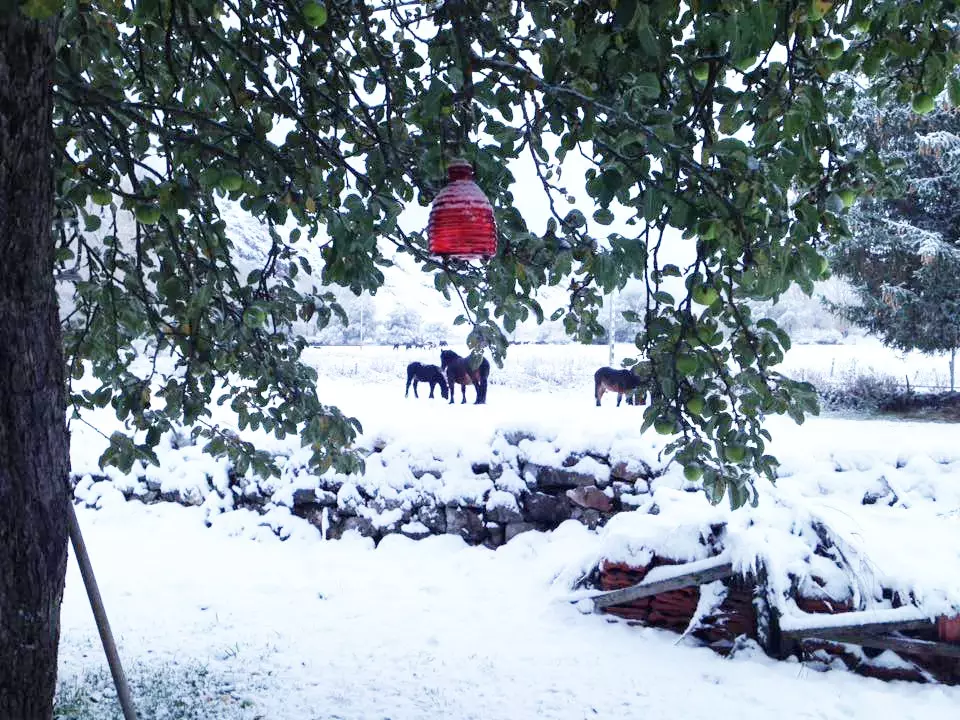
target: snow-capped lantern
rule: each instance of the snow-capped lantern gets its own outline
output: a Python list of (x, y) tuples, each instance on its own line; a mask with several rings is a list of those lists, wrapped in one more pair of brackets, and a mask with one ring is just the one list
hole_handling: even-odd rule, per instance
[(431, 254), (465, 259), (488, 258), (497, 254), (497, 232), (493, 208), (483, 192), (473, 179), (473, 169), (469, 162), (462, 160), (453, 160), (448, 168), (448, 183), (436, 196), (431, 207), (428, 229), (429, 249)]

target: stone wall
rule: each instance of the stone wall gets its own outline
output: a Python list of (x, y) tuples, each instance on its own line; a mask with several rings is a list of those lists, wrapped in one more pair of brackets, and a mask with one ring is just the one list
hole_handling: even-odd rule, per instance
[(169, 502), (206, 507), (210, 514), (245, 508), (259, 512), (279, 536), (284, 537), (282, 516), (286, 513), (306, 519), (327, 539), (337, 539), (350, 530), (378, 541), (387, 534), (399, 533), (415, 539), (438, 534), (457, 534), (470, 544), (495, 547), (528, 530), (551, 530), (571, 518), (595, 529), (622, 509), (633, 509), (649, 501), (650, 481), (663, 473), (664, 468), (620, 452), (565, 449), (557, 443), (517, 431), (498, 433), (488, 447), (469, 452), (456, 448), (452, 457), (380, 441), (367, 448), (366, 471), (362, 476), (347, 476), (330, 472), (318, 478), (294, 458), (284, 458), (282, 478), (237, 477), (229, 468), (217, 475), (204, 470), (205, 464), (197, 456), (195, 473), (182, 464), (168, 472), (179, 479), (174, 483), (155, 469), (152, 475), (85, 475), (74, 478), (77, 499), (93, 507), (103, 502), (105, 493), (121, 493), (125, 499), (148, 503)]

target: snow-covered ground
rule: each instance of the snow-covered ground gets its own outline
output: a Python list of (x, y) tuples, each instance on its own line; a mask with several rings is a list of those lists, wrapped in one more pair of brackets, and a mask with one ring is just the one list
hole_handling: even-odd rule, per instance
[[(819, 673), (794, 663), (775, 663), (756, 651), (724, 661), (707, 649), (678, 644), (676, 635), (581, 614), (550, 583), (595, 538), (573, 522), (552, 533), (523, 534), (495, 552), (445, 537), (416, 542), (392, 536), (373, 549), (370, 542), (235, 537), (226, 525), (205, 529), (198, 509), (130, 504), (79, 513), (124, 662), (141, 678), (175, 662), (184, 666), (187, 678), (200, 666), (216, 681), (201, 690), (209, 697), (206, 717), (260, 717), (281, 720), (319, 719), (618, 718), (664, 717), (765, 719), (770, 717), (875, 719), (885, 713), (898, 718), (954, 718), (960, 689), (884, 682), (841, 672)], [(80, 674), (104, 663), (77, 570), (71, 563), (63, 612), (61, 675), (68, 688)]]
[[(664, 487), (657, 499), (664, 508), (658, 516), (625, 513), (596, 534), (571, 521), (552, 533), (524, 533), (496, 551), (468, 546), (453, 536), (414, 541), (390, 535), (377, 546), (356, 536), (324, 543), (315, 532), (297, 532), (283, 543), (248, 510), (223, 513), (207, 529), (203, 508), (125, 503), (116, 495), (105, 497), (100, 510), (77, 508), (123, 660), (142, 696), (157, 678), (176, 688), (148, 717), (398, 720), (421, 718), (638, 718), (674, 715), (691, 718), (879, 718), (954, 718), (960, 698), (960, 688), (884, 682), (841, 672), (820, 673), (798, 663), (778, 663), (749, 648), (725, 660), (672, 634), (582, 613), (571, 602), (569, 579), (588, 559), (625, 546), (623, 533), (651, 531), (634, 527), (642, 517), (671, 518), (670, 499), (703, 509), (692, 520), (709, 522), (717, 512), (699, 495)], [(785, 477), (762, 499), (805, 504), (842, 529), (846, 543), (868, 561), (870, 579), (901, 578), (905, 590), (919, 589), (935, 608), (960, 595), (960, 553), (952, 539), (960, 529), (960, 454), (952, 425), (823, 417), (797, 426), (782, 417), (771, 420), (775, 452), (784, 463)], [(403, 399), (405, 363), (439, 354), (378, 348), (313, 350), (309, 357), (321, 369), (320, 396), (362, 420), (366, 437), (420, 444), (431, 453), (488, 442), (494, 428), (532, 427), (564, 444), (653, 443), (654, 437), (639, 438), (640, 411), (634, 407), (592, 406), (592, 371), (608, 361), (607, 347), (515, 347), (504, 370), (493, 368), (488, 406), (447, 406), (441, 399)], [(71, 560), (63, 609), (61, 668), (62, 697), (89, 705), (90, 687), (106, 687), (102, 654), (77, 569)], [(791, 350), (787, 366), (827, 368), (856, 360), (857, 368), (919, 377), (942, 361), (911, 357), (901, 360), (869, 341), (856, 345)], [(90, 427), (74, 424), (74, 468), (92, 470), (103, 441)], [(860, 505), (861, 491), (883, 475), (901, 499), (896, 507)], [(90, 419), (109, 435), (106, 414)], [(185, 697), (202, 709), (191, 715), (184, 709)], [(663, 526), (660, 541), (669, 545), (671, 529)], [(109, 697), (99, 697), (98, 707), (111, 707)]]

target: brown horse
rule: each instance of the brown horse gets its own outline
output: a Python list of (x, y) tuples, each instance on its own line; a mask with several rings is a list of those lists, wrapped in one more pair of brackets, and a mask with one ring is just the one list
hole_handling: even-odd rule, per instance
[(461, 357), (451, 350), (442, 350), (441, 355), (441, 368), (446, 374), (449, 387), (449, 403), (453, 404), (455, 393), (455, 384), (462, 385), (462, 404), (466, 403), (466, 385), (474, 385), (477, 395), (475, 404), (485, 404), (490, 366), (487, 359), (483, 358), (479, 366), (475, 369), (471, 367), (470, 359)]
[(646, 391), (645, 380), (628, 369), (618, 370), (608, 367), (602, 367), (594, 374), (595, 384), (595, 393), (596, 405), (600, 407), (603, 394), (608, 391), (618, 393), (617, 406), (619, 407), (624, 396), (627, 395), (627, 404), (644, 404), (646, 397)]

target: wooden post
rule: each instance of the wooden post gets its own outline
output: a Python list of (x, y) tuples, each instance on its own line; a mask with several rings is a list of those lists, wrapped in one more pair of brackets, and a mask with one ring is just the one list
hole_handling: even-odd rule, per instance
[(95, 578), (90, 560), (81, 533), (72, 499), (68, 503), (68, 522), (69, 534), (74, 548), (81, 573), (114, 682), (123, 714), (125, 720), (137, 720), (131, 693), (124, 674), (114, 640)]

